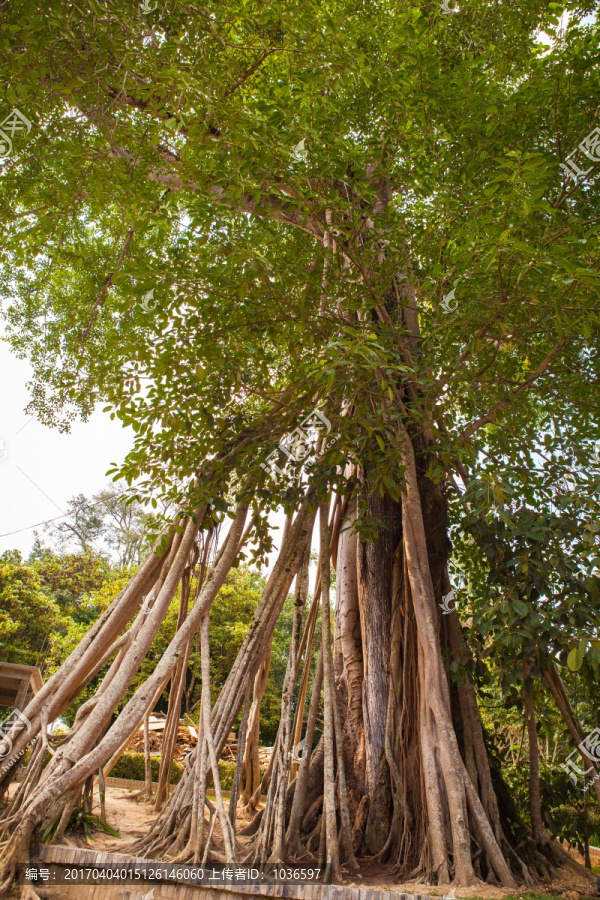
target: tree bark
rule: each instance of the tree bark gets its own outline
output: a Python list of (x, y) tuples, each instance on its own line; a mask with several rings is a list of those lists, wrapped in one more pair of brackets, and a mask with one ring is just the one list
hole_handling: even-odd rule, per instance
[(354, 794), (354, 814), (360, 798), (365, 791), (365, 742), (363, 712), (363, 685), (364, 671), (358, 588), (357, 554), (358, 538), (352, 527), (356, 514), (356, 499), (350, 501), (346, 518), (343, 522), (339, 540), (337, 559), (336, 601), (334, 637), (334, 667), (342, 726), (342, 741), (349, 791)]
[(253, 798), (261, 782), (259, 753), (260, 741), (260, 708), (268, 680), (270, 670), (272, 651), (272, 635), (266, 653), (254, 680), (253, 698), (249, 716), (248, 733), (241, 775), (242, 790), (240, 801), (247, 811), (251, 812), (256, 808)]
[(234, 833), (236, 820), (239, 789), (241, 781), (243, 758), (244, 760), (247, 736), (248, 720), (250, 708), (250, 700), (251, 696), (249, 686), (246, 693), (240, 725), (238, 732), (238, 744), (236, 756), (236, 766), (230, 794), (229, 815), (230, 820)]
[(337, 883), (341, 879), (335, 804), (334, 737), (332, 694), (333, 675), (331, 669), (330, 593), (330, 545), (328, 517), (329, 513), (329, 503), (323, 503), (320, 507), (321, 593), (322, 622), (321, 620), (323, 666), (324, 720), (323, 740), (324, 744), (324, 825), (326, 841), (324, 883)]
[(149, 723), (150, 711), (144, 716), (144, 758), (145, 780), (144, 798), (147, 802), (151, 799), (153, 791), (151, 765)]
[(358, 562), (358, 595), (360, 615), (360, 629), (362, 638), (363, 678), (362, 692), (365, 745), (365, 789), (370, 795), (375, 787), (377, 770), (384, 751), (388, 689), (391, 623), (392, 560), (394, 551), (393, 538), (389, 524), (390, 499), (368, 496), (369, 514), (382, 522), (377, 538), (373, 541), (360, 541), (357, 554)]
[[(179, 726), (181, 710), (181, 701), (183, 694), (187, 669), (193, 638), (190, 639), (181, 658), (177, 663), (171, 678), (167, 716), (163, 733), (160, 768), (155, 801), (155, 809), (159, 811), (169, 792), (172, 764), (174, 756)], [(180, 603), (177, 622), (177, 630), (181, 627), (187, 615), (189, 598), (192, 564), (190, 564), (184, 573), (181, 584)]]
[[(467, 886), (475, 883), (476, 879), (472, 864), (467, 809), (467, 804), (479, 827), (487, 855), (500, 881), (506, 886), (515, 887), (515, 881), (492, 831), (478, 796), (470, 781), (461, 757), (450, 713), (450, 700), (447, 679), (440, 650), (439, 619), (427, 553), (427, 545), (417, 480), (413, 447), (407, 432), (400, 422), (400, 442), (402, 461), (405, 467), (405, 490), (402, 496), (402, 513), (404, 548), (408, 575), (418, 631), (422, 699), (422, 731), (421, 748), (425, 765), (427, 799), (430, 816), (429, 828), (438, 835), (435, 841), (441, 841), (444, 822), (432, 801), (439, 791), (438, 782), (444, 785), (448, 804), (456, 884)], [(436, 842), (435, 851), (438, 856), (441, 848)], [(443, 859), (447, 861), (448, 851), (444, 850)], [(437, 824), (432, 821), (432, 815), (437, 817)]]
[(537, 735), (537, 725), (534, 710), (532, 694), (532, 680), (527, 666), (525, 666), (525, 675), (523, 686), (524, 711), (528, 735), (529, 757), (529, 803), (531, 820), (534, 837), (542, 845), (546, 843), (548, 839), (543, 823), (541, 808), (539, 777), (539, 749)]

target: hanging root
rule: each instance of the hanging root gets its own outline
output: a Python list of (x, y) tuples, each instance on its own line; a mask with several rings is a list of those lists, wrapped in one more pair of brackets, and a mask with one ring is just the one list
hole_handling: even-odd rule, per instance
[(25, 884), (21, 885), (19, 897), (20, 897), (20, 900), (43, 900), (40, 896), (34, 889), (31, 884)]
[[(24, 778), (6, 809), (0, 827), (17, 829), (0, 850), (1, 898), (14, 878), (15, 860), (27, 857), (30, 838), (50, 808), (59, 816), (56, 838), (62, 839), (83, 785), (88, 805), (94, 772), (108, 769), (143, 722), (145, 735), (145, 800), (151, 795), (148, 718), (157, 698), (171, 678), (170, 699), (156, 802), (157, 817), (133, 850), (146, 856), (175, 856), (176, 862), (276, 863), (317, 858), (329, 883), (342, 881), (341, 864), (357, 868), (356, 855), (364, 846), (375, 861), (389, 860), (397, 875), (468, 886), (483, 878), (514, 888), (514, 870), (529, 888), (559, 867), (585, 872), (565, 851), (548, 841), (529, 841), (513, 850), (501, 825), (473, 685), (450, 685), (442, 654), (462, 652), (459, 620), (442, 620), (436, 601), (442, 588), (433, 530), (426, 525), (410, 437), (399, 429), (407, 489), (389, 516), (391, 553), (383, 540), (369, 558), (387, 566), (381, 597), (390, 601), (384, 636), (369, 618), (368, 578), (354, 585), (353, 603), (340, 604), (348, 619), (343, 630), (335, 626), (335, 660), (331, 651), (330, 560), (335, 559), (348, 501), (323, 502), (320, 507), (320, 551), (314, 595), (300, 636), (308, 594), (309, 553), (314, 522), (313, 496), (287, 522), (281, 548), (236, 658), (214, 705), (211, 709), (209, 610), (245, 539), (246, 508), (240, 504), (231, 530), (209, 568), (207, 552), (198, 553), (198, 520), (186, 521), (161, 563), (154, 563), (113, 608), (116, 624), (104, 618), (97, 647), (84, 646), (85, 665), (72, 661), (69, 668), (84, 680), (116, 654), (95, 696), (80, 709), (73, 732), (55, 753), (44, 772), (48, 722), (76, 692), (72, 684), (60, 696), (58, 707), (47, 693), (37, 712), (40, 734)], [(261, 782), (256, 764), (260, 725), (260, 704), (268, 680), (273, 630), (296, 577), (291, 640), (282, 693), (280, 723), (271, 760)], [(197, 745), (187, 758), (182, 779), (169, 796), (168, 779), (190, 651), (199, 629), (201, 642), (202, 696)], [(112, 711), (122, 702), (181, 582), (181, 600), (175, 636), (154, 670), (111, 725)], [(243, 705), (229, 810), (225, 808), (217, 760)], [(152, 607), (122, 634), (149, 584), (154, 592)], [(320, 610), (320, 646), (306, 723), (304, 717)], [(372, 680), (373, 649), (379, 637), (385, 649), (380, 681)], [(250, 824), (236, 833), (238, 799), (246, 811), (259, 809)], [(358, 576), (358, 551), (339, 553)], [(203, 555), (193, 605), (191, 584), (199, 557)], [(313, 750), (320, 707), (323, 714), (323, 734)], [(23, 885), (21, 898), (35, 900), (35, 889)], [(206, 791), (212, 776), (216, 801), (209, 803)], [(304, 731), (302, 757), (291, 756)], [(29, 833), (20, 820), (28, 815)]]

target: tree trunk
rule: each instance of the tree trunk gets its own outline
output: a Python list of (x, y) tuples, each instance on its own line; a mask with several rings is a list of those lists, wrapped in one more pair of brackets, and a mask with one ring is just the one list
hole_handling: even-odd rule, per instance
[(363, 658), (358, 589), (357, 551), (358, 541), (356, 533), (352, 531), (352, 525), (356, 517), (356, 499), (349, 503), (347, 516), (343, 523), (339, 539), (337, 558), (336, 600), (334, 642), (334, 667), (343, 734), (343, 750), (352, 810), (355, 815), (361, 797), (365, 792), (365, 739), (363, 719)]
[(362, 688), (365, 752), (365, 789), (370, 795), (375, 787), (378, 767), (384, 751), (389, 670), (391, 619), (392, 563), (394, 549), (394, 536), (391, 526), (391, 500), (368, 496), (369, 515), (380, 518), (382, 523), (377, 537), (373, 542), (360, 541), (357, 554), (358, 564), (358, 593), (363, 663), (363, 683)]
[(324, 728), (323, 732), (324, 754), (324, 803), (323, 807), (325, 842), (325, 866), (324, 883), (339, 882), (341, 875), (340, 871), (335, 802), (334, 727), (332, 697), (332, 688), (333, 682), (330, 644), (331, 640), (330, 619), (330, 543), (328, 517), (329, 513), (329, 504), (325, 503), (320, 506), (321, 593), (322, 615), (321, 625), (322, 641), (321, 649), (323, 660)]
[(153, 790), (151, 764), (149, 723), (150, 711), (144, 716), (144, 763), (145, 777), (144, 800), (149, 801), (152, 797)]
[(448, 683), (440, 648), (440, 619), (429, 562), (421, 501), (418, 487), (413, 446), (401, 422), (399, 438), (406, 479), (405, 491), (402, 496), (402, 516), (404, 551), (418, 634), (421, 705), (421, 750), (423, 759), (431, 841), (431, 854), (434, 865), (439, 870), (447, 864), (449, 848), (445, 825), (449, 824), (452, 840), (455, 883), (467, 886), (475, 883), (476, 878), (472, 863), (467, 804), (484, 846), (487, 857), (497, 876), (505, 886), (515, 887), (515, 882), (494, 835), (478, 795), (471, 783), (461, 756), (451, 716)]
[(242, 790), (240, 798), (243, 807), (249, 812), (255, 809), (253, 798), (260, 785), (261, 779), (259, 754), (260, 740), (260, 707), (267, 685), (270, 669), (272, 650), (272, 635), (266, 653), (254, 680), (253, 698), (249, 716), (248, 731), (241, 778)]
[(532, 693), (532, 680), (525, 666), (525, 675), (523, 686), (524, 711), (528, 735), (529, 757), (529, 804), (532, 827), (535, 839), (542, 845), (547, 842), (548, 838), (543, 823), (541, 808), (539, 777), (539, 749), (537, 735), (537, 725), (534, 711)]
[[(359, 496), (335, 501), (330, 524), (328, 503), (320, 506), (321, 570), (302, 642), (299, 629), (307, 590), (307, 557), (315, 517), (309, 496), (286, 527), (281, 549), (236, 659), (212, 711), (210, 707), (208, 617), (211, 604), (245, 539), (246, 508), (241, 506), (189, 615), (185, 606), (186, 574), (177, 632), (159, 663), (110, 727), (109, 718), (133, 679), (196, 552), (198, 522), (191, 522), (173, 539), (167, 558), (147, 565), (113, 609), (96, 635), (98, 646), (88, 644), (69, 671), (87, 677), (114, 656), (114, 660), (95, 697), (81, 707), (72, 734), (52, 759), (40, 781), (45, 754), (43, 742), (32, 755), (31, 770), (0, 825), (13, 832), (1, 851), (5, 885), (18, 851), (25, 860), (32, 838), (46, 816), (62, 813), (66, 825), (70, 804), (97, 769), (116, 757), (148, 714), (169, 677), (173, 676), (168, 731), (165, 735), (163, 785), (177, 725), (188, 649), (202, 621), (203, 702), (197, 747), (189, 757), (182, 779), (135, 850), (149, 856), (176, 856), (177, 861), (216, 859), (232, 862), (235, 856), (235, 799), (241, 767), (237, 767), (229, 817), (225, 813), (216, 760), (244, 701), (238, 763), (257, 761), (248, 744), (258, 745), (259, 707), (268, 675), (273, 629), (297, 573), (293, 633), (283, 692), (280, 723), (266, 804), (244, 832), (251, 839), (244, 862), (322, 856), (327, 880), (340, 879), (338, 828), (347, 861), (352, 863), (354, 845), (393, 863), (398, 876), (468, 886), (481, 878), (516, 885), (504, 852), (527, 880), (527, 870), (511, 848), (502, 829), (473, 684), (451, 682), (445, 662), (466, 653), (457, 613), (442, 617), (438, 603), (448, 590), (445, 500), (441, 488), (418, 476), (412, 441), (399, 420), (397, 440), (405, 485), (400, 504), (374, 496), (365, 471)], [(301, 728), (319, 597), (321, 601), (321, 647), (308, 718), (303, 755), (296, 780), (290, 778), (290, 751)], [(532, 820), (538, 845), (544, 838), (537, 788), (535, 725), (531, 694), (524, 685), (530, 737)], [(331, 651), (330, 560), (338, 565), (333, 657)], [(150, 609), (140, 613), (125, 636), (114, 625), (125, 626), (150, 588), (154, 599)], [(250, 764), (244, 799), (258, 801), (258, 774)], [(324, 734), (312, 752), (322, 685)], [(210, 771), (216, 784), (217, 810), (205, 797)], [(350, 529), (359, 514), (363, 536), (371, 526), (374, 540), (359, 539)], [(46, 703), (37, 712), (43, 740), (51, 711)], [(63, 702), (75, 693), (74, 683), (56, 680)], [(573, 716), (558, 686), (553, 685), (574, 730)], [(298, 669), (304, 650), (306, 676), (296, 690)], [(212, 812), (206, 835), (204, 805)], [(298, 711), (296, 729), (291, 728), (294, 704)]]
[[(192, 645), (191, 638), (172, 675), (167, 714), (162, 742), (160, 767), (155, 802), (155, 809), (159, 811), (169, 792), (172, 764), (175, 752), (181, 712), (181, 701), (183, 694), (188, 663)], [(180, 601), (177, 624), (177, 630), (181, 627), (187, 615), (193, 562), (184, 573), (181, 584)]]

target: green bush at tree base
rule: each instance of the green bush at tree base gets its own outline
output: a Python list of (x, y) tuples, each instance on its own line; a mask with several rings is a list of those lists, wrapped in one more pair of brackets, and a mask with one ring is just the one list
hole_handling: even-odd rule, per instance
[[(139, 752), (127, 752), (122, 755), (110, 773), (110, 777), (141, 781), (145, 781), (145, 773), (144, 754)], [(235, 771), (235, 762), (231, 761), (220, 760), (218, 765), (222, 790), (230, 790), (232, 785)], [(175, 761), (172, 764), (170, 784), (175, 785), (179, 783), (184, 769), (183, 765)], [(158, 781), (161, 756), (151, 755), (151, 765), (152, 781)], [(213, 787), (212, 778), (209, 783), (209, 789)]]
[[(129, 752), (122, 755), (110, 773), (110, 777), (141, 781), (145, 781), (145, 769), (144, 754), (140, 752)], [(183, 773), (183, 766), (175, 761), (172, 763), (170, 783), (175, 785), (179, 782)], [(152, 779), (154, 781), (158, 780), (161, 757), (152, 755), (150, 759)]]

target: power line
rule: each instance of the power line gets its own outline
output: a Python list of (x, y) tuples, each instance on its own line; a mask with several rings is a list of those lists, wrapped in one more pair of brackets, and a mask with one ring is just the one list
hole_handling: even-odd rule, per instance
[(15, 464), (17, 469), (35, 486), (39, 489), (41, 493), (54, 505), (58, 508), (60, 512), (66, 515), (60, 506), (39, 486), (22, 468)]
[[(76, 515), (80, 511), (86, 508), (93, 508), (106, 501), (100, 500), (95, 503), (84, 503), (77, 509), (69, 513), (65, 513), (64, 515), (51, 518), (11, 532), (0, 534), (0, 538), (16, 535), (35, 528), (63, 519)], [(128, 489), (126, 488), (112, 496), (118, 497), (125, 493)]]

